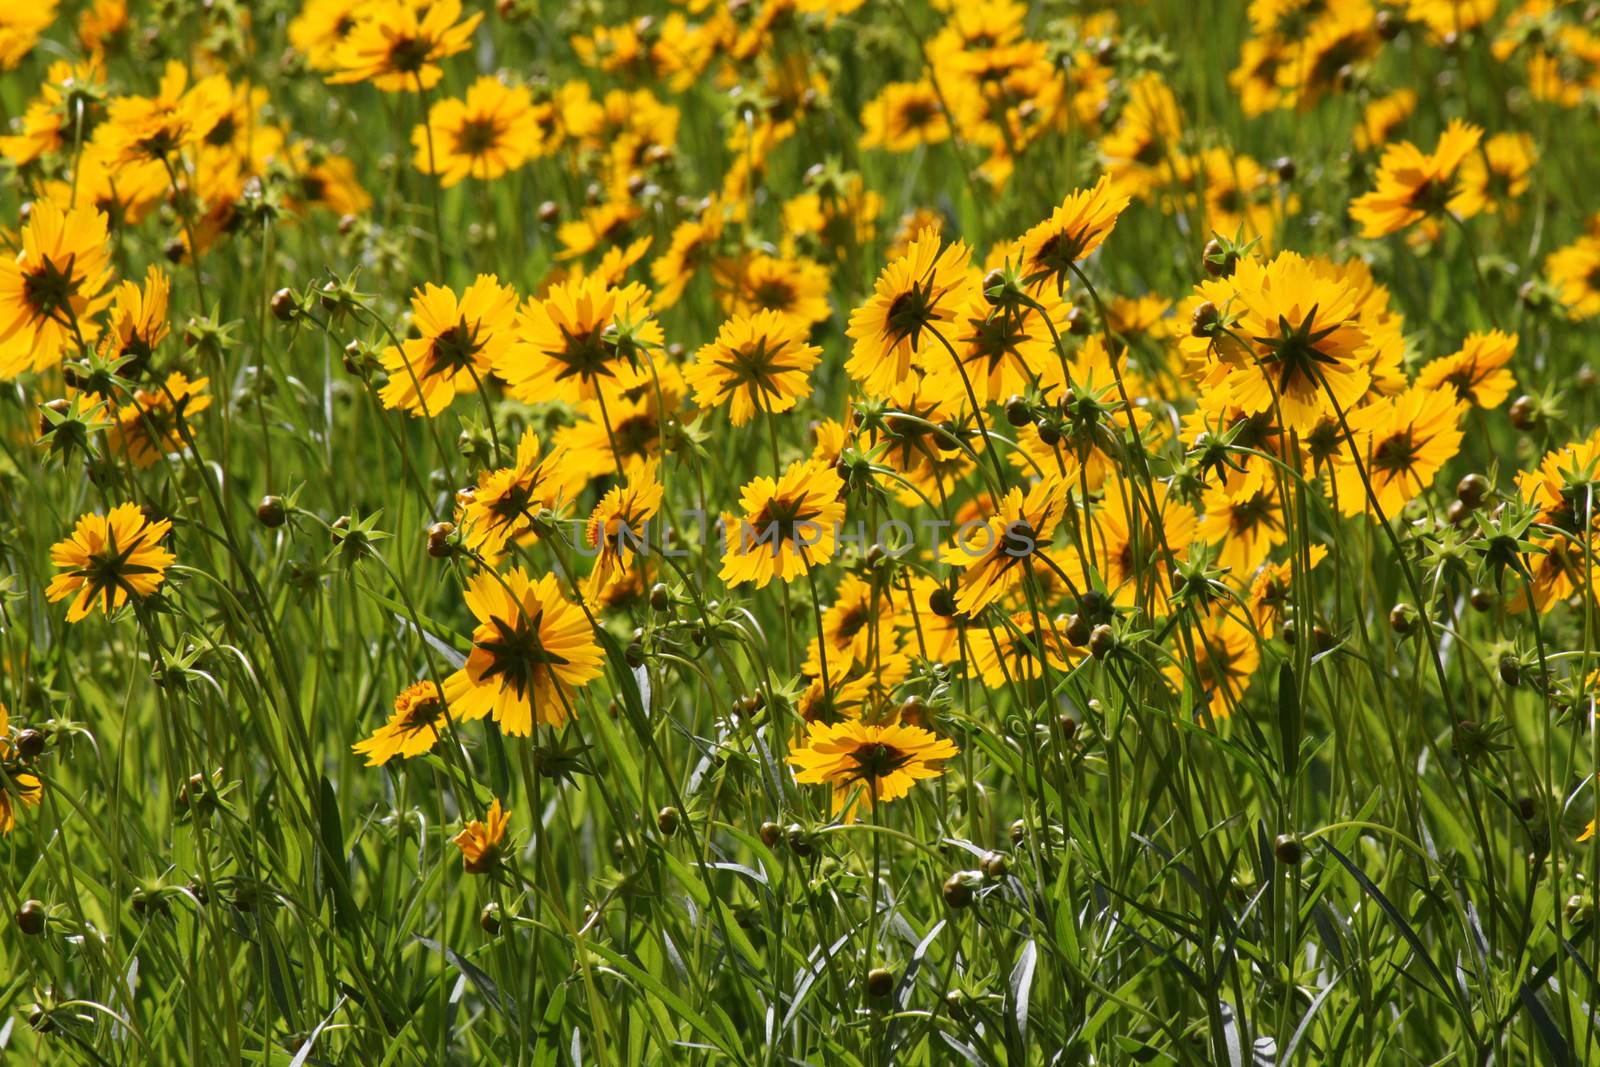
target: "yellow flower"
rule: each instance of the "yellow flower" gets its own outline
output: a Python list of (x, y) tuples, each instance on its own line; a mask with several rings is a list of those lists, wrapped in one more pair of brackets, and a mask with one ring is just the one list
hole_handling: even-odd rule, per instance
[(23, 769), (23, 763), (12, 756), (9, 733), (9, 712), (4, 702), (0, 702), (0, 834), (10, 834), (15, 828), (15, 809), (14, 798), (20, 799), (25, 805), (37, 806), (42, 800), (42, 784), (37, 776)]
[(1067, 332), (1068, 306), (1053, 289), (1042, 289), (1035, 300), (1041, 309), (1026, 305), (996, 308), (976, 291), (957, 316), (948, 337), (956, 353), (954, 361), (939, 361), (928, 376), (930, 390), (947, 392), (959, 401), (965, 400), (968, 382), (979, 404), (998, 401), (1022, 393), (1041, 378), (1059, 382), (1061, 360), (1057, 353), (1055, 339)]
[(1130, 202), (1130, 197), (1112, 184), (1110, 177), (1102, 177), (1092, 188), (1074, 190), (1048, 218), (1028, 230), (1021, 238), (1021, 269), (1025, 282), (1033, 287), (1053, 283), (1058, 292), (1066, 287), (1071, 267), (1095, 251), (1112, 231), (1120, 215)]
[(566, 453), (564, 463), (579, 486), (588, 480), (612, 474), (633, 460), (655, 457), (661, 454), (663, 421), (680, 413), (687, 391), (682, 372), (673, 363), (659, 363), (653, 376), (647, 366), (634, 373), (626, 370), (618, 378), (619, 393), (608, 393), (604, 409), (598, 398), (580, 403), (578, 421), (557, 431), (555, 444)]
[(47, 590), (48, 601), (55, 602), (73, 596), (67, 615), (67, 622), (81, 621), (97, 606), (108, 616), (131, 598), (144, 598), (153, 594), (164, 580), (166, 570), (177, 558), (159, 543), (170, 533), (171, 524), (168, 520), (149, 521), (136, 503), (124, 503), (112, 509), (108, 517), (89, 513), (80, 517), (71, 536), (51, 547), (52, 563), (64, 572), (54, 576)]
[(993, 515), (983, 517), (980, 525), (967, 525), (959, 530), (955, 540), (956, 561), (964, 566), (955, 603), (958, 611), (974, 617), (1020, 581), (1040, 548), (1048, 545), (1063, 514), (1066, 502), (1066, 486), (1052, 473), (1025, 492), (1017, 487), (1010, 490)]
[(460, 22), (461, 0), (435, 0), (424, 8), (405, 0), (377, 0), (361, 9), (354, 25), (332, 53), (333, 72), (327, 79), (329, 83), (344, 84), (370, 81), (383, 92), (424, 91), (439, 83), (443, 73), (438, 61), (466, 50), (482, 15), (475, 12)]
[[(1042, 677), (1041, 650), (1048, 661), (1051, 671), (1064, 673), (1082, 656), (1070, 647), (1064, 636), (1067, 620), (1062, 618), (1051, 619), (1036, 615), (1031, 608), (1017, 611), (993, 625), (976, 628), (968, 636), (968, 647), (973, 667), (985, 688), (999, 690)], [(1043, 642), (1040, 641), (1036, 620), (1043, 628)]]
[(453, 840), (462, 853), (465, 869), (468, 873), (480, 874), (492, 871), (499, 863), (502, 845), (509, 823), (511, 812), (502, 808), (500, 800), (495, 798), (488, 809), (484, 821), (470, 820)]
[(1361, 118), (1354, 131), (1354, 145), (1364, 151), (1386, 145), (1394, 131), (1414, 112), (1417, 101), (1417, 94), (1409, 89), (1401, 89), (1387, 95), (1374, 98), (1363, 107)]
[(703, 266), (709, 264), (723, 231), (724, 213), (714, 196), (697, 217), (683, 221), (674, 228), (667, 251), (651, 264), (651, 276), (657, 288), (656, 309), (664, 309), (675, 305)]
[(939, 97), (930, 81), (892, 82), (886, 85), (873, 100), (864, 105), (861, 120), (864, 131), (859, 143), (862, 149), (880, 148), (897, 153), (908, 152), (917, 146), (938, 144), (951, 138), (951, 124)]
[(27, 371), (39, 371), (60, 363), (64, 350), (80, 336), (90, 342), (98, 335), (93, 317), (111, 301), (102, 294), (113, 276), (107, 249), (106, 216), (95, 210), (64, 210), (48, 200), (36, 201), (22, 232), (22, 251), (13, 259), (0, 258), (0, 380), (10, 380)]
[[(1277, 634), (1291, 604), (1292, 585), (1298, 558), (1282, 562), (1264, 564), (1252, 578), (1247, 592), (1246, 603), (1260, 635), (1270, 637)], [(1309, 565), (1313, 569), (1328, 555), (1327, 547), (1315, 543), (1309, 549)]]
[(305, 0), (299, 13), (288, 25), (288, 35), (291, 46), (306, 57), (307, 63), (312, 70), (323, 72), (338, 70), (338, 52), (367, 10), (374, 5), (374, 0)]
[(54, 22), (58, 0), (37, 0), (37, 2), (19, 3), (7, 3), (0, 10), (0, 70), (14, 70), (34, 47), (40, 36)]
[[(1185, 559), (1189, 545), (1196, 539), (1197, 521), (1194, 509), (1177, 498), (1163, 481), (1151, 485), (1160, 528), (1150, 521), (1150, 514), (1137, 489), (1131, 489), (1122, 478), (1106, 482), (1104, 499), (1090, 511), (1090, 547), (1083, 564), (1093, 564), (1116, 605), (1128, 608), (1137, 604), (1141, 591), (1148, 591), (1157, 605), (1164, 604), (1171, 592), (1172, 579), (1162, 541), (1178, 561)], [(1094, 584), (1083, 580), (1080, 589)]]
[(875, 801), (892, 801), (906, 796), (917, 781), (938, 777), (943, 770), (933, 764), (960, 754), (956, 745), (921, 728), (899, 724), (873, 725), (849, 720), (831, 725), (819, 722), (809, 724), (805, 746), (790, 754), (788, 762), (799, 769), (794, 779), (801, 784), (828, 784), (832, 786), (832, 811), (850, 820), (856, 805), (853, 798), (859, 788)]
[(75, 64), (66, 60), (59, 60), (51, 64), (37, 98), (30, 102), (22, 118), (19, 133), (9, 136), (0, 136), (0, 155), (22, 166), (48, 155), (70, 149), (79, 118), (80, 106), (84, 130), (98, 120), (102, 109), (100, 99), (105, 77), (103, 66), (95, 59)]
[(1196, 531), (1201, 541), (1218, 546), (1215, 563), (1241, 577), (1249, 574), (1264, 561), (1274, 546), (1284, 542), (1286, 534), (1280, 501), (1274, 488), (1265, 485), (1251, 493), (1242, 495), (1232, 492), (1226, 483), (1218, 480), (1207, 488), (1202, 503), (1204, 514)]
[(1158, 73), (1147, 73), (1135, 79), (1129, 87), (1127, 100), (1113, 127), (1101, 141), (1100, 150), (1106, 161), (1107, 200), (1111, 197), (1110, 188), (1147, 197), (1156, 189), (1168, 184), (1173, 178), (1172, 158), (1182, 134), (1182, 117), (1172, 90)]
[(1360, 322), (1357, 290), (1347, 282), (1325, 275), (1313, 262), (1293, 253), (1281, 253), (1262, 269), (1235, 271), (1242, 287), (1228, 310), (1238, 316), (1228, 339), (1248, 341), (1253, 348), (1236, 362), (1224, 358), (1226, 398), (1249, 415), (1267, 411), (1277, 402), (1285, 428), (1308, 431), (1324, 413), (1331, 413), (1329, 393), (1339, 409), (1348, 412), (1365, 394), (1372, 378), (1362, 362), (1370, 338)]
[(822, 654), (825, 646), (828, 675), (835, 682), (846, 676), (858, 665), (876, 668), (884, 661), (896, 658), (899, 653), (895, 632), (896, 612), (896, 589), (864, 580), (855, 574), (847, 574), (842, 580), (832, 604), (821, 613), (822, 644), (813, 637), (808, 648), (802, 673), (815, 678), (821, 676)]
[(1600, 236), (1586, 235), (1553, 253), (1546, 259), (1545, 270), (1572, 320), (1583, 320), (1600, 315)]
[(800, 194), (784, 203), (782, 215), (784, 232), (810, 238), (816, 247), (830, 252), (837, 258), (844, 258), (850, 249), (870, 245), (876, 234), (876, 221), (883, 208), (883, 197), (877, 191), (867, 188), (860, 174), (851, 174), (841, 182), (830, 182), (826, 188)]
[[(1384, 516), (1392, 519), (1406, 503), (1426, 492), (1438, 471), (1458, 452), (1463, 435), (1459, 424), (1468, 407), (1452, 389), (1436, 389), (1418, 385), (1393, 398), (1380, 398), (1347, 416), (1354, 448)], [(1340, 510), (1345, 515), (1358, 515), (1370, 506), (1368, 493), (1350, 449), (1342, 451), (1334, 471)]]
[[(1345, 0), (1330, 5), (1303, 30), (1291, 33), (1286, 60), (1275, 69), (1277, 87), (1282, 91), (1281, 105), (1308, 109), (1323, 97), (1337, 89), (1348, 68), (1359, 67), (1377, 55), (1384, 43), (1376, 31), (1376, 13), (1366, 0)], [(1323, 5), (1304, 5), (1310, 10)]]
[(1596, 432), (1585, 440), (1573, 442), (1544, 456), (1536, 468), (1518, 474), (1518, 487), (1523, 500), (1539, 508), (1538, 522), (1580, 536), (1585, 526), (1584, 515), (1588, 513), (1588, 521), (1600, 532), (1600, 431)]
[(762, 253), (720, 261), (714, 268), (720, 304), (731, 314), (749, 315), (765, 310), (780, 313), (808, 333), (812, 325), (828, 320), (832, 312), (828, 299), (830, 281), (829, 270), (814, 260), (801, 256), (777, 257)]
[(614, 393), (644, 350), (659, 347), (663, 339), (659, 324), (649, 317), (650, 297), (648, 290), (636, 283), (620, 288), (611, 287), (603, 278), (588, 277), (553, 286), (544, 300), (530, 300), (519, 317), (516, 342), (496, 360), (495, 369), (517, 399), (532, 403), (559, 400), (574, 403)]
[(430, 283), (415, 291), (411, 300), (412, 324), (420, 336), (386, 348), (381, 361), (390, 378), (379, 394), (385, 408), (401, 408), (415, 415), (437, 417), (449, 407), (458, 392), (474, 392), (497, 360), (502, 358), (513, 342), (517, 298), (514, 290), (500, 284), (494, 275), (480, 275), (458, 299), (454, 291)]
[(840, 498), (844, 487), (839, 475), (831, 468), (814, 461), (796, 461), (779, 478), (759, 477), (744, 486), (740, 497), (744, 518), (725, 517), (726, 548), (720, 577), (730, 586), (752, 581), (761, 589), (776, 577), (786, 583), (831, 560), (837, 547), (838, 530), (846, 511)]
[(957, 316), (969, 302), (974, 285), (967, 271), (970, 250), (958, 241), (942, 248), (938, 232), (927, 228), (913, 242), (905, 255), (886, 266), (877, 279), (874, 295), (852, 313), (847, 333), (852, 340), (852, 354), (844, 368), (872, 396), (885, 397), (910, 375), (914, 362), (928, 363), (932, 354), (944, 346), (935, 344), (935, 336), (943, 337), (946, 345)]
[(110, 329), (101, 339), (101, 353), (130, 361), (124, 373), (135, 378), (148, 365), (155, 349), (171, 330), (167, 319), (170, 279), (161, 269), (152, 264), (147, 269), (144, 287), (125, 279), (114, 291), (114, 302), (110, 317)]
[(759, 412), (775, 414), (789, 410), (811, 391), (809, 375), (820, 359), (821, 349), (806, 343), (808, 328), (774, 311), (760, 311), (751, 316), (739, 315), (722, 324), (715, 341), (699, 348), (694, 363), (685, 369), (685, 379), (695, 391), (694, 402), (704, 409), (729, 403), (732, 426), (744, 426)]
[(1210, 702), (1209, 713), (1218, 720), (1230, 717), (1233, 704), (1241, 698), (1260, 664), (1259, 645), (1247, 626), (1230, 615), (1212, 615), (1194, 628), (1192, 656), (1185, 664), (1175, 663), (1164, 669), (1168, 679), (1175, 687), (1182, 688), (1186, 679), (1194, 681), (1202, 693), (1209, 697), (1221, 692), (1223, 700)]
[(634, 463), (627, 472), (627, 484), (613, 487), (597, 504), (585, 527), (585, 544), (598, 555), (585, 587), (585, 596), (593, 603), (608, 589), (627, 575), (625, 550), (641, 556), (650, 542), (648, 523), (659, 511), (664, 490), (658, 476), (657, 462)]
[(535, 516), (543, 509), (555, 510), (581, 487), (585, 479), (570, 470), (563, 450), (559, 447), (541, 460), (541, 444), (535, 431), (530, 426), (520, 438), (515, 463), (510, 467), (480, 473), (476, 485), (457, 494), (456, 520), (463, 530), (465, 546), (490, 558), (498, 558), (510, 541), (521, 538), (532, 529)]
[(1518, 336), (1497, 330), (1486, 333), (1473, 333), (1466, 338), (1459, 351), (1430, 361), (1417, 371), (1415, 384), (1428, 389), (1442, 389), (1447, 385), (1454, 388), (1459, 398), (1484, 409), (1496, 409), (1516, 386), (1516, 379), (1507, 366), (1517, 349)]
[(126, 455), (140, 469), (148, 468), (164, 455), (178, 449), (184, 443), (179, 428), (180, 420), (186, 420), (209, 407), (212, 399), (203, 392), (209, 384), (209, 378), (190, 380), (180, 371), (173, 371), (160, 385), (135, 390), (132, 402), (118, 409), (115, 424), (108, 435), (111, 450)]
[(554, 573), (531, 583), (524, 569), (516, 568), (504, 575), (484, 571), (472, 578), (464, 599), (478, 621), (466, 665), (443, 681), (444, 695), (460, 721), (473, 721), (490, 714), (503, 732), (517, 736), (530, 736), (535, 722), (561, 727), (575, 712), (572, 693), (602, 673), (602, 654), (585, 611), (565, 598)]
[(1461, 218), (1473, 214), (1479, 205), (1474, 198), (1463, 195), (1457, 187), (1457, 174), (1465, 157), (1477, 147), (1483, 131), (1458, 119), (1452, 121), (1442, 135), (1433, 153), (1427, 155), (1409, 141), (1390, 145), (1382, 156), (1374, 190), (1355, 199), (1350, 206), (1350, 218), (1361, 224), (1363, 237), (1374, 238), (1398, 232), (1426, 217), (1448, 211)]
[(529, 148), (537, 143), (538, 136), (529, 89), (521, 86), (509, 87), (493, 76), (482, 76), (468, 89), (464, 99), (444, 99), (431, 105), (427, 125), (419, 124), (413, 129), (414, 164), (423, 174), (439, 174), (441, 187), (449, 188), (470, 177), (488, 182), (522, 166), (528, 158)]
[(1494, 213), (1505, 207), (1511, 207), (1514, 200), (1526, 192), (1538, 154), (1532, 138), (1526, 133), (1504, 132), (1492, 135), (1485, 141), (1481, 152), (1470, 153), (1463, 159), (1460, 169), (1458, 203), (1459, 214), (1465, 217), (1483, 212)]
[(367, 757), (365, 766), (380, 766), (397, 756), (409, 759), (430, 751), (441, 734), (441, 725), (446, 719), (446, 707), (440, 687), (432, 681), (424, 679), (409, 685), (395, 697), (392, 716), (368, 738), (352, 746), (352, 751)]
[(156, 97), (122, 96), (109, 101), (106, 120), (96, 131), (95, 140), (113, 164), (119, 167), (146, 162), (163, 162), (170, 165), (177, 154), (198, 144), (229, 112), (233, 98), (227, 81), (222, 75), (213, 75), (188, 86), (189, 74), (183, 64), (173, 59), (166, 64)]

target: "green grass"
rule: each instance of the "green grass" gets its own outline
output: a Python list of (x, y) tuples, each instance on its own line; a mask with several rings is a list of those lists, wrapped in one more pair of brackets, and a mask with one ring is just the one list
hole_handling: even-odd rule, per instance
[[(1594, 815), (1596, 602), (1587, 583), (1547, 613), (1517, 607), (1518, 570), (1542, 558), (1500, 540), (1523, 516), (1515, 475), (1595, 429), (1594, 328), (1551, 305), (1542, 267), (1595, 213), (1596, 92), (1572, 109), (1530, 98), (1526, 61), (1489, 52), (1513, 5), (1450, 49), (1410, 28), (1313, 109), (1244, 117), (1227, 79), (1250, 27), (1241, 4), (1119, 4), (1109, 116), (1140, 72), (1161, 70), (1184, 112), (1183, 152), (1211, 145), (1296, 167), (1276, 199), (1274, 250), (1367, 260), (1404, 320), (1408, 371), (1494, 325), (1518, 334), (1517, 392), (1539, 399), (1537, 419), (1474, 409), (1460, 452), (1392, 524), (1340, 516), (1318, 480), (1284, 474), (1285, 559), (1326, 546), (1328, 559), (1293, 582), (1297, 641), (1267, 632), (1238, 706), (1204, 696), (1183, 650), (1200, 608), (1147, 595), (1115, 618), (1116, 649), (992, 688), (958, 664), (915, 664), (892, 698), (915, 697), (962, 753), (904, 799), (835, 821), (825, 788), (793, 781), (804, 651), (844, 575), (950, 574), (919, 554), (887, 563), (850, 548), (808, 582), (727, 588), (704, 549), (648, 577), (670, 587), (667, 611), (639, 599), (601, 615), (604, 673), (574, 695), (574, 720), (518, 739), (483, 721), (457, 724), (431, 754), (370, 769), (352, 752), (411, 681), (451, 674), (470, 648), (469, 557), (429, 555), (427, 528), (453, 515), (453, 495), (531, 426), (548, 445), (575, 409), (513, 400), (496, 382), (431, 421), (382, 409), (373, 362), (424, 281), (462, 288), (486, 271), (530, 297), (563, 262), (542, 202), (576, 218), (600, 161), (573, 151), (535, 160), (500, 180), (439, 191), (410, 164), (418, 95), (327, 84), (287, 50), (292, 2), (132, 3), (135, 27), (106, 60), (114, 93), (151, 94), (169, 57), (265, 90), (272, 122), (351, 159), (374, 205), (344, 225), (328, 210), (290, 211), (296, 185), (274, 170), (231, 229), (192, 264), (166, 261), (190, 202), (169, 197), (140, 224), (113, 230), (117, 278), (170, 270), (173, 328), (154, 365), (210, 378), (211, 407), (185, 423), (185, 445), (138, 471), (97, 432), (65, 452), (38, 445), (40, 406), (68, 392), (61, 368), (21, 375), (0, 393), (0, 698), (11, 713), (11, 774), (23, 728), (43, 732), (42, 797), (0, 841), (0, 982), (0, 1062), (108, 1064), (771, 1063), (1581, 1064), (1600, 1062), (1594, 898), (1600, 850), (1577, 837)], [(668, 437), (665, 514), (736, 509), (741, 485), (811, 451), (808, 423), (868, 407), (844, 371), (849, 313), (869, 295), (903, 213), (927, 207), (982, 257), (1101, 174), (1101, 130), (1074, 120), (1028, 145), (1010, 182), (994, 191), (969, 175), (983, 150), (963, 138), (896, 155), (858, 149), (861, 110), (887, 80), (914, 80), (944, 15), (921, 3), (874, 2), (835, 21), (780, 19), (753, 60), (718, 65), (683, 89), (580, 67), (567, 37), (641, 14), (632, 5), (517, 3), (515, 20), (473, 0), (485, 21), (429, 99), (460, 94), (483, 71), (543, 85), (649, 88), (680, 112), (676, 148), (636, 191), (652, 255), (738, 160), (726, 139), (748, 116), (715, 69), (755, 88), (775, 56), (808, 63), (829, 89), (764, 161), (758, 193), (724, 240), (780, 245), (783, 208), (815, 162), (858, 175), (885, 200), (873, 238), (810, 249), (835, 267), (811, 395), (792, 412), (740, 428), (686, 404)], [(1364, 100), (1408, 86), (1421, 100), (1401, 135), (1429, 150), (1448, 116), (1530, 136), (1540, 156), (1514, 209), (1442, 226), (1435, 241), (1361, 240), (1346, 211), (1379, 166), (1349, 139)], [(80, 517), (129, 499), (173, 520), (176, 561), (158, 599), (71, 625), (47, 598), (52, 548)], [(1205, 275), (1198, 178), (1135, 201), (1084, 273), (1096, 296), (1187, 298)], [(1193, 490), (1193, 438), (1152, 430), (1148, 449), (1118, 429), (1115, 460), (1135, 486)], [(80, 55), (71, 2), (31, 56), (0, 77), (3, 114), (21, 116), (53, 58)], [(904, 507), (887, 477), (848, 498), (850, 519), (947, 517), (989, 487), (977, 464), (948, 503)], [(706, 271), (660, 319), (668, 342), (692, 356), (726, 317)], [(514, 812), (502, 867), (469, 875), (451, 838), (496, 797)], [(1028, 35), (1066, 54), (1095, 52), (1084, 4), (1030, 7)], [(24, 201), (72, 166), (71, 149), (20, 169), (0, 194), (10, 254)], [(1130, 365), (1161, 368), (1190, 323), (1174, 305), (1167, 332), (1134, 339)], [(506, 561), (569, 576), (573, 525)], [(1493, 496), (1461, 528), (1444, 520), (1459, 477), (1485, 473)], [(1047, 577), (1027, 586), (1026, 608), (1046, 619), (1083, 609)], [(1195, 407), (1195, 382), (1161, 373), (1158, 426)], [(1016, 434), (996, 403), (983, 412), (1000, 457)], [(290, 502), (287, 525), (257, 521), (265, 495)], [(1068, 292), (1097, 330), (1098, 302), (1076, 278)], [(1389, 622), (1399, 603), (1427, 609), (1406, 634)], [(582, 519), (614, 479), (588, 485), (572, 514)]]

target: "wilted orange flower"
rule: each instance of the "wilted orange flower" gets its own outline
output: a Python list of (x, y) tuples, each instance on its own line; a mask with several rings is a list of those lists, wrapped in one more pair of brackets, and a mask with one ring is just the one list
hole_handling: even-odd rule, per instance
[(489, 872), (498, 866), (511, 812), (502, 808), (500, 799), (495, 797), (487, 810), (484, 821), (470, 820), (453, 840), (462, 853), (465, 869), (468, 873), (481, 874)]

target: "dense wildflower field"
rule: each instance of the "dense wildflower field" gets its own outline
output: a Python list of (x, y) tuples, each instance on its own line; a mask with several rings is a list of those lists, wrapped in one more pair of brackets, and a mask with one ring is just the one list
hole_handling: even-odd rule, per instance
[(1600, 539), (1600, 5), (1549, 0), (1032, 0), (29, 0), (0, 15), (0, 1061), (22, 1064), (1554, 1064), (1600, 1064), (1597, 810)]

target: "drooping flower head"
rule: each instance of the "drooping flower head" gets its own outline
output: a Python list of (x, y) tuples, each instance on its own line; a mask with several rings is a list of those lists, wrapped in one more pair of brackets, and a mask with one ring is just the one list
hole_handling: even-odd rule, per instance
[(499, 798), (494, 798), (486, 812), (484, 820), (470, 820), (452, 841), (461, 850), (465, 870), (473, 875), (491, 872), (498, 865), (503, 844), (512, 811), (504, 809)]
[(29, 806), (37, 806), (42, 800), (42, 784), (37, 776), (25, 769), (25, 764), (11, 748), (9, 712), (4, 702), (0, 702), (0, 834), (9, 834), (15, 829), (16, 813), (14, 798)]
[(440, 687), (430, 679), (423, 679), (408, 686), (395, 697), (391, 717), (369, 737), (351, 746), (355, 753), (366, 757), (366, 766), (381, 766), (396, 756), (409, 759), (429, 752), (438, 739), (446, 718), (446, 707)]
[(124, 503), (112, 509), (109, 515), (87, 514), (79, 518), (71, 536), (51, 547), (52, 562), (60, 571), (47, 588), (47, 598), (53, 603), (72, 596), (66, 621), (78, 622), (96, 608), (109, 615), (131, 599), (141, 599), (152, 595), (165, 580), (165, 571), (177, 558), (160, 544), (172, 528), (168, 520), (149, 521), (136, 503)]

